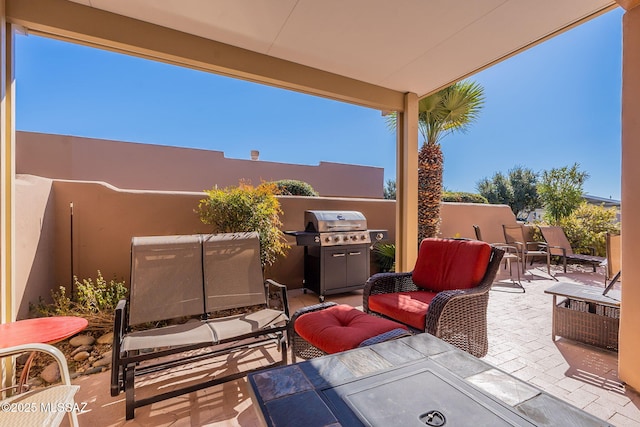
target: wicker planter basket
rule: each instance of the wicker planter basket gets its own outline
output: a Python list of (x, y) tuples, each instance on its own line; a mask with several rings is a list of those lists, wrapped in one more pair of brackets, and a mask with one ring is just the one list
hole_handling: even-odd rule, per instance
[(593, 303), (570, 299), (566, 299), (554, 307), (554, 313), (553, 311), (555, 330), (555, 335), (592, 345), (616, 351), (618, 350), (618, 337), (620, 309), (615, 307), (609, 307)]

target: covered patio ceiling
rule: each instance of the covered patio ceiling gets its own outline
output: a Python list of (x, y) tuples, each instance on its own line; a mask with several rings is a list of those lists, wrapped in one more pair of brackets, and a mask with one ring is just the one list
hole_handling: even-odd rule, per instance
[[(401, 94), (414, 92), (419, 97), (427, 95), (617, 6), (614, 0), (464, 0), (460, 1), (442, 0), (276, 0), (6, 0), (9, 21), (25, 26), (27, 32), (43, 33), (172, 62), (381, 109), (398, 110), (403, 108)], [(183, 39), (173, 32), (174, 45), (160, 46), (140, 38), (134, 43), (128, 38), (137, 25), (152, 35), (146, 23), (196, 37), (191, 42), (210, 40), (209, 56), (200, 54), (196, 57), (174, 49), (184, 49)], [(249, 65), (262, 63), (267, 70)]]

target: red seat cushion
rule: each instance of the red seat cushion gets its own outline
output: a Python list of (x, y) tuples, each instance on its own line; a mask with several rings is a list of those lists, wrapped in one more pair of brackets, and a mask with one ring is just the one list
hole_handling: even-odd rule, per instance
[(386, 332), (399, 328), (408, 329), (404, 325), (385, 319), (369, 315), (348, 305), (337, 305), (325, 309), (304, 314), (296, 319), (294, 325), (295, 331), (305, 340), (325, 352), (330, 354), (348, 350), (358, 347), (363, 341)]
[(379, 313), (420, 330), (425, 330), (425, 319), (428, 307), (432, 299), (436, 296), (437, 292), (419, 291), (405, 292), (370, 295), (368, 301), (370, 310), (374, 312)]
[(472, 288), (477, 286), (485, 274), (491, 254), (491, 247), (486, 242), (471, 240), (437, 239), (428, 238), (421, 241), (418, 257), (412, 275), (413, 282), (418, 286), (424, 289), (437, 292), (447, 290)]

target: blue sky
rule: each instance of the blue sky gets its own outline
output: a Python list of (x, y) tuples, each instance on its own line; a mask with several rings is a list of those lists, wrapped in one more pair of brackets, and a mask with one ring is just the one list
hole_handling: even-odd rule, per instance
[[(322, 161), (367, 165), (385, 168), (385, 179), (395, 179), (395, 136), (387, 128), (379, 111), (86, 47), (33, 36), (18, 36), (16, 56), (16, 125), (19, 130), (208, 149), (223, 151), (228, 158), (249, 158), (251, 149), (260, 150), (260, 160), (302, 164), (317, 164)], [(517, 165), (530, 168), (537, 172), (578, 162), (590, 175), (584, 187), (587, 194), (620, 199), (621, 9), (606, 14), (471, 77), (485, 88), (486, 102), (478, 120), (465, 134), (452, 134), (442, 140), (445, 162), (444, 185), (448, 190), (473, 192), (478, 181), (499, 171), (505, 172)]]

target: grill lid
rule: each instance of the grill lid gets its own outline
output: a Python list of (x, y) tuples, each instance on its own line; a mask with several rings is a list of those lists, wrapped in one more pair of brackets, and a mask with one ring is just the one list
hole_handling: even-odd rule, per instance
[(321, 232), (360, 231), (367, 230), (367, 222), (365, 217), (361, 212), (355, 211), (341, 211), (319, 210), (306, 210), (304, 219), (306, 226), (305, 231), (316, 232)]

